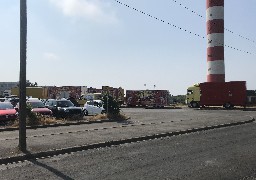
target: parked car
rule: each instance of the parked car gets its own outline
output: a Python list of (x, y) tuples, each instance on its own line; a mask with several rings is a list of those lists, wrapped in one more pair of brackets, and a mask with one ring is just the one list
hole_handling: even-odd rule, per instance
[(16, 106), (19, 101), (19, 98), (15, 97), (7, 97), (5, 101), (8, 102), (10, 102), (13, 106), (14, 108)]
[[(31, 106), (31, 110), (32, 112), (37, 113), (43, 115), (51, 115), (53, 114), (51, 110), (46, 107), (45, 106), (42, 101), (38, 100), (40, 99), (36, 99), (32, 98), (34, 99), (28, 99), (26, 102), (27, 105)], [(17, 103), (17, 105), (15, 107), (16, 110), (19, 111), (19, 103)]]
[(6, 98), (0, 98), (0, 102), (5, 102), (6, 100)]
[(16, 119), (18, 114), (16, 110), (14, 109), (13, 105), (9, 102), (0, 102), (0, 121), (5, 121), (14, 120)]
[(30, 111), (44, 115), (51, 115), (53, 114), (51, 110), (46, 107), (45, 107), (44, 103), (41, 100), (37, 99), (39, 100), (31, 99), (33, 100), (29, 99), (28, 99), (26, 103), (32, 107), (32, 110)]
[(50, 109), (53, 113), (53, 116), (58, 117), (64, 118), (69, 117), (73, 117), (71, 116), (77, 115), (83, 118), (84, 112), (82, 107), (78, 107), (74, 106), (74, 104), (69, 100), (64, 99), (58, 100), (52, 99), (48, 99), (45, 104), (46, 107)]
[(105, 113), (105, 109), (103, 107), (103, 102), (100, 100), (89, 100), (91, 101), (87, 101), (84, 105), (84, 108), (85, 112), (84, 110), (85, 115), (94, 115), (101, 114)]

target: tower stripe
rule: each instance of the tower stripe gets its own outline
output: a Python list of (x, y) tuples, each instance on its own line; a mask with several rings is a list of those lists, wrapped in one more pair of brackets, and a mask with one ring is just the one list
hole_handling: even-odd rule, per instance
[(206, 0), (206, 12), (207, 42), (207, 79), (208, 82), (225, 82), (225, 75), (224, 54), (224, 0)]

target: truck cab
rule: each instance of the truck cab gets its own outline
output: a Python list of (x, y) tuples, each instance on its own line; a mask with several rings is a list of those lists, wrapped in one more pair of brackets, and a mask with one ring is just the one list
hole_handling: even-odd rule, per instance
[(196, 84), (190, 87), (188, 87), (186, 97), (186, 102), (188, 106), (188, 107), (197, 108), (199, 107), (200, 99), (200, 85), (198, 84)]

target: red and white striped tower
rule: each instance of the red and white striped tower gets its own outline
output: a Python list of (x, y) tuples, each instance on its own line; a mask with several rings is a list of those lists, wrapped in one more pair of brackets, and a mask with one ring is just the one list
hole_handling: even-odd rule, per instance
[(207, 73), (207, 82), (225, 82), (225, 75), (224, 54), (224, 0), (206, 0), (206, 9), (207, 37), (207, 62), (208, 66)]

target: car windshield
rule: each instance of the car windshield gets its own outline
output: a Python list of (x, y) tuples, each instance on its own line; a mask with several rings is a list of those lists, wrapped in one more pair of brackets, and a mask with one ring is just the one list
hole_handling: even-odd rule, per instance
[(10, 102), (19, 102), (19, 98), (12, 98), (11, 97)]
[(32, 108), (43, 108), (46, 106), (40, 101), (30, 101), (32, 102), (27, 102), (27, 104), (31, 105)]
[(6, 99), (4, 98), (0, 98), (0, 102), (4, 102)]
[(101, 101), (88, 101), (87, 104), (90, 105), (97, 106), (98, 107), (102, 107), (103, 105)]
[(10, 103), (0, 103), (0, 110), (13, 109), (14, 109), (13, 105)]
[(94, 106), (101, 107), (104, 105), (100, 102), (94, 102)]
[(57, 107), (71, 107), (75, 105), (71, 102), (72, 101), (67, 100), (63, 101), (57, 101)]

